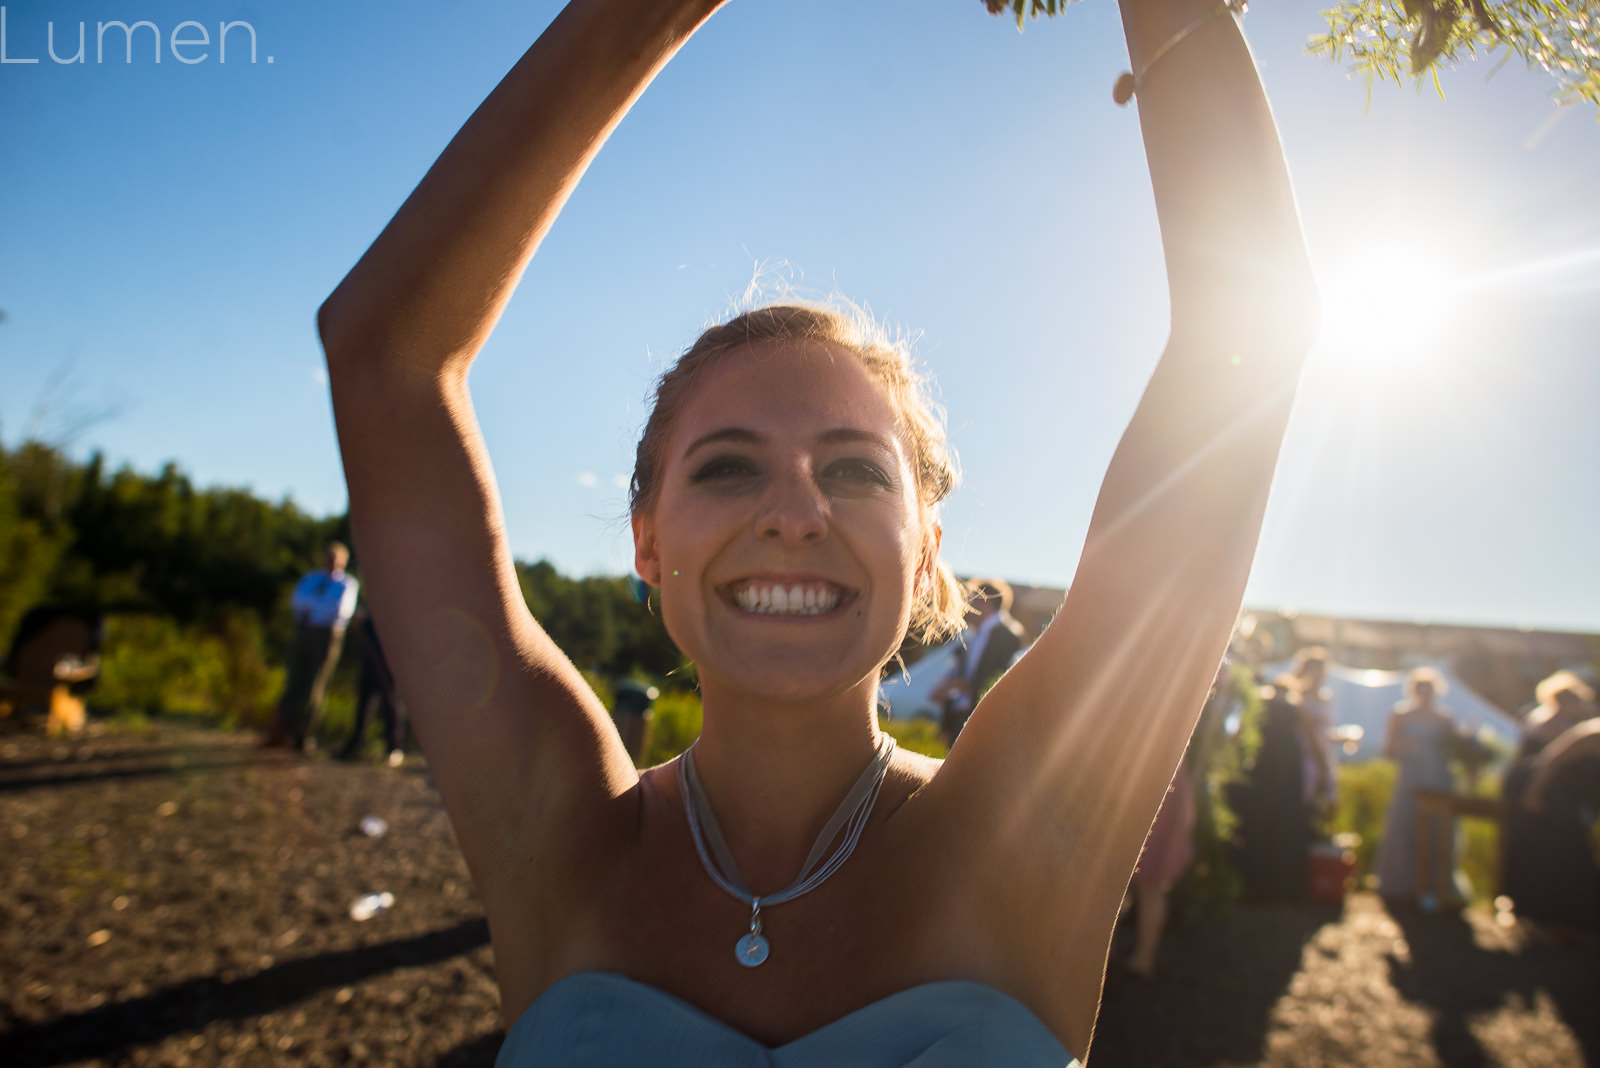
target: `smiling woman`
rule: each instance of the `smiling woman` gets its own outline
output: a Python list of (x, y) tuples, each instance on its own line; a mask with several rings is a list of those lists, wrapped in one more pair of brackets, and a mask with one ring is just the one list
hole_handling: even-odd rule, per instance
[[(961, 620), (962, 593), (940, 561), (938, 505), (956, 483), (941, 424), (903, 350), (832, 310), (790, 306), (756, 309), (706, 333), (662, 379), (636, 459), (631, 506), (637, 571), (658, 590), (666, 629), (698, 666), (705, 725), (691, 752), (665, 765), (636, 771), (592, 689), (525, 609), (511, 564), (495, 481), (467, 391), (467, 375), (527, 263), (599, 147), (658, 71), (721, 4), (715, 0), (573, 0), (473, 116), (319, 314), (354, 522), (375, 618), (489, 917), (508, 1033), (502, 1065), (820, 1065), (1059, 1068), (1088, 1052), (1111, 932), (1139, 850), (1178, 764), (1234, 624), (1316, 306), (1277, 133), (1232, 8), (1212, 0), (1123, 0), (1122, 11), (1172, 289), (1172, 337), (1107, 473), (1070, 596), (1032, 650), (986, 694), (944, 763), (896, 749), (876, 718), (878, 677), (909, 631), (947, 632)], [(1052, 492), (1050, 457), (1039, 457), (1040, 493)]]

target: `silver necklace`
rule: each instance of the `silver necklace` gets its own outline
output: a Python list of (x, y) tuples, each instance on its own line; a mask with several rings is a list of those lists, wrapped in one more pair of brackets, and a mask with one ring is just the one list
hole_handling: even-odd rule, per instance
[[(750, 930), (737, 941), (734, 954), (741, 965), (754, 968), (767, 961), (771, 943), (762, 932), (761, 909), (791, 901), (817, 887), (838, 870), (853, 851), (868, 820), (882, 786), (895, 746), (894, 738), (884, 732), (873, 757), (819, 834), (797, 878), (786, 888), (767, 895), (756, 895), (746, 884), (719, 828), (694, 766), (693, 745), (678, 759), (677, 775), (691, 832), (702, 867), (719, 887), (751, 907)], [(844, 830), (840, 843), (828, 854), (825, 849)]]

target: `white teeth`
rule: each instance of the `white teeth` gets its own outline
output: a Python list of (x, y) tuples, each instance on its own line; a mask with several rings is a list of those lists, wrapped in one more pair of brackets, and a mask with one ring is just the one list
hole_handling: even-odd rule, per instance
[(842, 597), (841, 591), (828, 587), (794, 585), (786, 588), (781, 586), (747, 586), (732, 593), (733, 602), (743, 610), (762, 614), (815, 615), (829, 612), (836, 608)]

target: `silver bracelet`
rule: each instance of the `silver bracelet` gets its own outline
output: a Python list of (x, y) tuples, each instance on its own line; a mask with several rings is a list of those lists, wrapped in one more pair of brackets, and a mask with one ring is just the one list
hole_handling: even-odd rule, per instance
[(1125, 72), (1115, 81), (1112, 98), (1120, 106), (1125, 106), (1131, 100), (1143, 83), (1148, 73), (1163, 56), (1192, 33), (1214, 18), (1224, 13), (1232, 13), (1236, 18), (1242, 16), (1247, 9), (1247, 0), (1221, 0), (1217, 5), (1180, 29), (1155, 50), (1137, 73)]

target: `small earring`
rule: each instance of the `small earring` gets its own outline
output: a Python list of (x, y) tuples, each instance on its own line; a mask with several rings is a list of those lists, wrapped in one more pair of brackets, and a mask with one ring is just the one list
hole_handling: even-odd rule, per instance
[(636, 575), (631, 575), (626, 578), (629, 595), (636, 603), (647, 604), (650, 586), (644, 579)]

